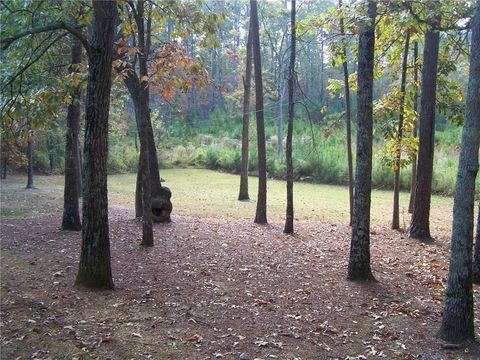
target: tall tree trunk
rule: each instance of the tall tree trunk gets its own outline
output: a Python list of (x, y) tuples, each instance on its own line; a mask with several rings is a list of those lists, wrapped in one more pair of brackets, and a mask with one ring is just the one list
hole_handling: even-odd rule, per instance
[[(342, 38), (342, 51), (344, 59), (343, 64), (342, 63), (344, 77), (345, 99), (346, 110), (345, 117), (346, 124), (347, 152), (348, 181), (349, 191), (350, 219), (350, 225), (352, 225), (353, 213), (354, 185), (353, 165), (352, 148), (351, 121), (351, 106), (350, 95), (349, 76), (346, 45), (346, 41), (343, 15), (340, 19), (340, 31)], [(343, 5), (342, 0), (338, 0), (339, 9), (342, 10)]]
[(259, 27), (257, 8), (257, 0), (250, 0), (251, 12), (252, 46), (255, 71), (255, 84), (256, 106), (257, 134), (258, 158), (258, 168), (259, 174), (258, 193), (255, 222), (262, 224), (267, 223), (267, 216), (266, 212), (267, 208), (267, 193), (266, 170), (266, 153), (263, 99), (263, 85), (260, 46)]
[(252, 41), (251, 26), (249, 26), (249, 30), (247, 40), (246, 64), (245, 75), (243, 79), (244, 92), (243, 96), (243, 109), (242, 148), (241, 152), (242, 156), (242, 165), (240, 177), (240, 187), (238, 200), (249, 200), (248, 183), (249, 148), (249, 128), (250, 106), (251, 79), (252, 69)]
[(403, 136), (404, 109), (406, 84), (407, 68), (410, 33), (407, 31), (403, 56), (401, 74), (401, 83), (400, 90), (401, 94), (400, 103), (400, 110), (396, 141), (396, 150), (394, 168), (394, 187), (393, 191), (394, 193), (393, 206), (392, 229), (399, 229), (400, 226), (399, 221), (399, 207), (400, 179), (402, 143)]
[(280, 82), (278, 90), (278, 106), (277, 129), (277, 156), (281, 161), (283, 154), (283, 107), (285, 88), (283, 76), (281, 75), (279, 80)]
[(476, 232), (475, 247), (474, 254), (473, 269), (473, 282), (480, 285), (480, 201), (479, 204), (477, 218)]
[(80, 142), (80, 136), (78, 136), (77, 145), (77, 160), (78, 158), (77, 165), (77, 186), (78, 190), (77, 192), (79, 197), (82, 197), (83, 191), (83, 179), (84, 175), (83, 166), (83, 159)]
[(436, 94), (437, 72), (439, 48), (439, 33), (429, 28), (426, 32), (425, 39), (423, 65), (421, 91), (421, 100), (419, 134), (419, 142), (418, 163), (414, 207), (412, 219), (410, 227), (410, 238), (428, 239), (431, 238), (429, 224), (434, 152), (435, 112)]
[[(61, 229), (66, 230), (70, 230), (77, 231), (81, 230), (81, 225), (79, 209), (79, 191), (81, 191), (81, 184), (79, 164), (79, 138), (80, 116), (80, 107), (81, 87), (79, 85), (71, 91), (71, 102), (68, 107), (67, 116), (66, 142), (65, 145), (65, 173), (64, 196), (64, 203)], [(82, 59), (82, 51), (83, 47), (79, 39), (72, 35), (71, 38), (71, 64), (70, 73), (78, 72), (78, 64), (80, 64)]]
[(293, 170), (292, 147), (293, 128), (294, 110), (294, 88), (296, 45), (296, 1), (292, 0), (291, 5), (291, 33), (290, 58), (288, 84), (288, 124), (286, 146), (286, 152), (287, 174), (286, 178), (287, 182), (287, 197), (286, 218), (284, 230), (284, 233), (291, 234), (294, 232), (294, 223), (293, 188)]
[(324, 41), (322, 37), (321, 44), (320, 63), (319, 84), (319, 91), (320, 103), (323, 107), (324, 104), (325, 98), (324, 75)]
[(477, 0), (477, 9), (471, 24), (472, 35), (470, 57), (470, 70), (466, 106), (464, 126), (462, 133), (462, 138), (454, 201), (451, 246), (451, 253), (448, 280), (446, 291), (442, 324), (439, 334), (444, 340), (451, 341), (475, 340), (474, 307), (472, 280), (472, 244), (474, 224), (474, 206), (475, 182), (479, 166), (480, 128), (480, 0)]
[(110, 101), (111, 79), (114, 31), (117, 17), (117, 1), (109, 1), (93, 0), (94, 20), (92, 28), (92, 34), (91, 53), (89, 57), (89, 71), (85, 125), (85, 143), (84, 147), (85, 161), (85, 173), (83, 199), (83, 218), (82, 243), (78, 274), (76, 280), (76, 284), (93, 288), (113, 289), (113, 283), (111, 270), (108, 213), (107, 174), (108, 139), (108, 124)]
[[(415, 153), (412, 160), (412, 169), (410, 190), (410, 194), (408, 210), (409, 214), (413, 213), (416, 186), (417, 170), (417, 154)], [(417, 113), (418, 107), (418, 85), (417, 87), (418, 79), (418, 63), (417, 65), (418, 57), (418, 42), (414, 40), (413, 55), (414, 81), (416, 88), (414, 96), (414, 100), (413, 109), (415, 113)], [(413, 136), (417, 138), (418, 132), (418, 118), (416, 118), (413, 129)]]
[(140, 77), (138, 85), (139, 95), (140, 112), (137, 117), (139, 119), (140, 141), (140, 166), (142, 170), (142, 174), (141, 178), (143, 211), (142, 216), (142, 240), (141, 245), (146, 246), (153, 246), (152, 211), (152, 203), (151, 176), (149, 156), (149, 149), (148, 126), (151, 122), (149, 104), (149, 92), (148, 81), (142, 80), (144, 76), (148, 76), (147, 62), (147, 58), (149, 51), (149, 46), (145, 43), (149, 41), (146, 37), (151, 35), (145, 33), (144, 14), (144, 0), (137, 0), (137, 6), (136, 19), (138, 35), (138, 42), (140, 51), (138, 55), (139, 61)]
[(27, 183), (26, 188), (28, 189), (32, 189), (34, 188), (33, 167), (33, 140), (29, 139), (27, 145), (27, 152), (26, 150), (28, 164), (27, 167)]
[(361, 22), (360, 29), (358, 54), (357, 119), (358, 126), (357, 137), (357, 151), (355, 184), (354, 207), (352, 226), (352, 233), (348, 274), (348, 280), (373, 280), (370, 263), (370, 214), (371, 192), (372, 153), (373, 131), (373, 107), (372, 103), (375, 35), (376, 0), (368, 0), (367, 18)]

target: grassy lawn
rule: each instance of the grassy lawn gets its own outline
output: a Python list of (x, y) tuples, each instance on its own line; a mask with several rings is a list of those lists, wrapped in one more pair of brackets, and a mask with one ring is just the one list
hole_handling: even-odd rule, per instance
[[(174, 213), (186, 214), (203, 217), (254, 218), (256, 205), (257, 178), (250, 177), (250, 201), (242, 202), (237, 201), (239, 182), (239, 176), (201, 169), (168, 169), (160, 171), (166, 186), (170, 187), (173, 193)], [(35, 181), (36, 189), (30, 190), (25, 189), (26, 178), (21, 176), (11, 176), (1, 182), (1, 218), (33, 217), (61, 210), (63, 202), (63, 176), (36, 176)], [(348, 192), (346, 187), (320, 184), (296, 183), (294, 187), (295, 217), (300, 220), (314, 219), (329, 222), (348, 221)], [(135, 174), (109, 175), (109, 197), (111, 205), (130, 207), (134, 206)], [(431, 211), (432, 228), (442, 231), (449, 231), (451, 224), (451, 216), (453, 199), (449, 197), (433, 196)], [(268, 219), (273, 220), (282, 220), (285, 212), (285, 181), (268, 180)], [(391, 217), (392, 191), (374, 190), (372, 194), (372, 225), (388, 225)], [(410, 217), (407, 211), (409, 193), (401, 193), (401, 226), (408, 226)]]

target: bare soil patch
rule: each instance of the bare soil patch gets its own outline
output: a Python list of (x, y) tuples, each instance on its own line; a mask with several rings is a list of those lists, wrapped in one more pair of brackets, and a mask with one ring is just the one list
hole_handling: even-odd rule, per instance
[[(295, 237), (282, 234), (283, 223), (275, 222), (261, 227), (249, 220), (209, 219), (176, 215), (170, 225), (154, 225), (155, 247), (150, 249), (139, 247), (140, 227), (130, 210), (117, 207), (110, 210), (112, 265), (116, 289), (112, 291), (90, 291), (74, 287), (80, 244), (80, 234), (58, 230), (61, 213), (28, 220), (1, 220), (1, 359), (90, 359), (239, 359), (242, 353), (252, 359), (343, 359), (347, 358), (368, 359), (479, 359), (480, 351), (477, 344), (458, 350), (446, 350), (435, 336), (440, 325), (444, 287), (446, 281), (449, 249), (448, 237), (439, 237), (432, 245), (410, 240), (400, 233), (381, 227), (372, 229), (372, 263), (377, 282), (362, 284), (349, 282), (345, 279), (350, 237), (350, 227), (337, 223), (298, 221)], [(474, 294), (477, 313), (476, 330), (480, 332), (480, 294), (477, 286)]]

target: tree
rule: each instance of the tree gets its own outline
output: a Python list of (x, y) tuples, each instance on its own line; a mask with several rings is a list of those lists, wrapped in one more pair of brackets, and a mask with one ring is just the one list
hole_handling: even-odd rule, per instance
[(92, 28), (92, 40), (89, 46), (89, 72), (87, 92), (85, 124), (85, 142), (84, 149), (85, 171), (83, 198), (83, 217), (82, 242), (79, 267), (75, 284), (88, 287), (110, 289), (114, 287), (111, 270), (108, 213), (107, 180), (108, 124), (110, 97), (114, 32), (117, 20), (117, 4), (115, 0), (107, 1), (93, 0), (94, 17)]
[(480, 284), (480, 204), (479, 202), (478, 214), (476, 230), (475, 248), (474, 252), (473, 271), (473, 282), (476, 284)]
[(413, 213), (409, 233), (410, 238), (428, 239), (431, 238), (429, 224), (432, 183), (434, 149), (435, 115), (437, 74), (439, 47), (439, 32), (435, 29), (440, 19), (435, 18), (429, 26), (425, 35), (425, 42), (423, 56), (423, 66), (421, 86), (421, 102), (419, 120), (419, 145), (415, 196)]
[[(77, 81), (71, 90), (70, 94), (71, 98), (67, 113), (67, 123), (65, 149), (65, 173), (64, 196), (64, 203), (61, 229), (66, 230), (70, 230), (77, 231), (81, 230), (81, 224), (79, 210), (79, 188), (78, 184), (81, 180), (79, 177), (79, 154), (78, 150), (80, 119), (80, 108), (81, 88)], [(71, 35), (71, 64), (70, 71), (73, 77), (78, 75), (78, 67), (82, 60), (82, 44), (75, 36)]]
[(290, 54), (290, 58), (288, 82), (288, 124), (286, 146), (287, 178), (287, 197), (286, 218), (284, 230), (284, 233), (290, 234), (294, 232), (294, 226), (293, 222), (294, 218), (293, 195), (293, 169), (292, 146), (294, 111), (294, 91), (295, 69), (296, 33), (296, 1), (292, 0), (291, 5), (291, 31)]
[[(342, 44), (342, 54), (343, 60), (342, 64), (344, 79), (345, 107), (346, 108), (345, 113), (347, 156), (348, 179), (349, 193), (350, 225), (352, 225), (353, 212), (354, 182), (353, 168), (352, 151), (351, 119), (351, 110), (350, 91), (349, 76), (345, 32), (344, 19), (342, 15), (340, 18), (340, 32)], [(342, 0), (338, 0), (338, 6), (342, 12)]]
[(264, 117), (263, 94), (263, 85), (260, 46), (259, 27), (257, 8), (257, 0), (250, 0), (251, 12), (252, 47), (255, 70), (255, 87), (256, 109), (257, 131), (258, 161), (258, 170), (259, 174), (258, 193), (256, 212), (255, 222), (262, 224), (267, 223), (267, 219), (266, 210), (267, 206), (266, 165), (266, 153), (265, 134)]
[(410, 32), (407, 30), (405, 41), (402, 63), (401, 76), (399, 114), (395, 151), (394, 170), (394, 190), (393, 188), (394, 196), (393, 205), (392, 226), (391, 224), (392, 229), (399, 229), (400, 226), (399, 221), (399, 204), (400, 182), (401, 156), (402, 150), (402, 145), (404, 114), (406, 83), (408, 59), (408, 54), (410, 43)]
[(472, 282), (472, 244), (474, 224), (474, 204), (475, 182), (479, 166), (480, 124), (480, 0), (477, 0), (477, 6), (476, 13), (471, 23), (472, 37), (471, 41), (469, 81), (467, 93), (465, 117), (461, 145), (454, 201), (451, 246), (451, 254), (447, 287), (445, 295), (444, 310), (441, 328), (439, 334), (442, 339), (449, 341), (455, 341), (474, 340), (474, 308)]
[[(145, 16), (145, 0), (137, 0), (136, 4), (132, 1), (127, 2), (133, 17), (134, 24), (130, 24), (130, 28), (137, 31), (131, 31), (133, 51), (129, 51), (126, 46), (127, 42), (122, 38), (119, 42), (119, 47), (117, 51), (125, 59), (131, 54), (133, 59), (125, 61), (119, 58), (115, 62), (116, 71), (121, 74), (125, 85), (128, 90), (134, 106), (136, 122), (141, 145), (135, 200), (135, 207), (136, 217), (143, 217), (143, 209), (150, 209), (151, 214), (146, 217), (159, 222), (169, 222), (172, 208), (170, 189), (161, 186), (157, 154), (150, 115), (150, 101), (148, 63), (148, 57), (151, 53), (152, 17), (152, 10), (150, 5), (147, 20)], [(149, 180), (149, 184), (143, 184), (144, 178)], [(144, 200), (150, 202), (150, 206), (144, 204)], [(145, 161), (144, 157), (148, 157), (148, 162)], [(147, 137), (142, 139), (143, 135)], [(136, 65), (138, 60), (138, 68)]]
[(33, 167), (33, 149), (34, 135), (34, 131), (30, 130), (29, 133), (27, 144), (27, 149), (26, 151), (28, 164), (27, 167), (27, 183), (26, 188), (28, 189), (32, 189), (34, 188)]
[(372, 106), (375, 35), (376, 1), (369, 0), (367, 4), (367, 17), (361, 21), (360, 28), (358, 55), (357, 116), (358, 129), (357, 134), (357, 150), (354, 203), (354, 208), (352, 226), (352, 233), (348, 274), (348, 280), (373, 280), (370, 264), (370, 214), (371, 192), (372, 154), (373, 130), (373, 104)]
[(248, 185), (249, 143), (249, 128), (250, 106), (251, 79), (252, 67), (252, 36), (251, 25), (249, 28), (247, 43), (245, 76), (243, 79), (244, 92), (243, 97), (243, 110), (242, 133), (242, 148), (241, 152), (242, 156), (242, 162), (240, 178), (240, 187), (238, 200), (249, 200)]
[[(418, 79), (418, 41), (414, 41), (413, 50), (413, 69), (414, 67), (413, 80), (415, 85), (414, 102), (413, 109), (415, 113), (417, 113), (418, 107), (418, 85), (417, 87)], [(408, 211), (410, 214), (413, 213), (414, 200), (416, 184), (417, 170), (417, 153), (415, 152), (412, 158), (412, 171), (411, 178), (410, 193)], [(413, 131), (413, 137), (416, 138), (418, 134), (418, 122), (416, 118), (415, 121)]]

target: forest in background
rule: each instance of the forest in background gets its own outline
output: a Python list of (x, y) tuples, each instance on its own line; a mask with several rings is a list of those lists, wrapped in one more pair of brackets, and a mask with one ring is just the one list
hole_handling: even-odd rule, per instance
[[(239, 173), (241, 168), (242, 104), (243, 91), (242, 78), (244, 71), (249, 9), (247, 1), (212, 1), (203, 5), (203, 10), (215, 12), (218, 29), (209, 40), (208, 47), (200, 41), (204, 35), (183, 29), (182, 19), (163, 19), (157, 24), (156, 33), (161, 51), (169, 54), (171, 81), (152, 87), (150, 104), (152, 125), (158, 147), (159, 159), (163, 167), (199, 167)], [(341, 39), (336, 21), (341, 14), (333, 1), (307, 1), (298, 6), (297, 94), (295, 99), (298, 103), (294, 133), (294, 179), (331, 184), (348, 184), (347, 154), (345, 150), (345, 102), (342, 66)], [(31, 139), (33, 150), (33, 168), (41, 174), (64, 172), (66, 115), (69, 90), (63, 84), (86, 86), (85, 67), (73, 75), (68, 72), (68, 39), (59, 39), (42, 59), (28, 67), (18, 78), (13, 79), (15, 67), (2, 67), (4, 97), (2, 123), (2, 166), (25, 172), (27, 164), (26, 145)], [(287, 2), (266, 1), (259, 3), (261, 45), (265, 83), (265, 115), (267, 150), (267, 170), (270, 177), (284, 179), (286, 175), (285, 148), (287, 102), (286, 83), (288, 60), (289, 11)], [(433, 191), (438, 194), (453, 195), (463, 112), (462, 103), (467, 84), (468, 32), (451, 30), (442, 37), (441, 43)], [(396, 30), (411, 25), (412, 19), (400, 19), (394, 14), (382, 17), (379, 23), (381, 31), (375, 74), (375, 132), (373, 186), (390, 190), (393, 186), (393, 164), (398, 102), (403, 35)], [(110, 173), (135, 172), (138, 166), (139, 144), (133, 105), (119, 75), (113, 84), (111, 115), (109, 127), (109, 150), (108, 169)], [(418, 85), (413, 78), (413, 58), (411, 54), (407, 77), (406, 103), (410, 106), (404, 132), (402, 168), (401, 189), (409, 191), (411, 182), (411, 165), (417, 149), (413, 130), (416, 116), (413, 110), (415, 91)], [(355, 82), (356, 70), (355, 13), (346, 10), (346, 57), (352, 91), (353, 139), (355, 139)], [(22, 108), (21, 123), (12, 122), (5, 110), (12, 93), (12, 87), (22, 86), (22, 96), (14, 99)], [(251, 113), (249, 170), (254, 174), (257, 167), (256, 134), (253, 109)], [(186, 66), (196, 66), (204, 72), (196, 85), (185, 80)], [(422, 61), (421, 36), (414, 33), (412, 39), (420, 39), (417, 63)], [(2, 21), (4, 32), (8, 33), (8, 21)], [(185, 57), (196, 64), (185, 64)], [(18, 61), (17, 71), (25, 62)], [(7, 20), (8, 10), (1, 14)], [(176, 47), (167, 48), (165, 44), (172, 44)], [(47, 75), (49, 83), (43, 82)]]

